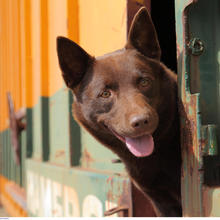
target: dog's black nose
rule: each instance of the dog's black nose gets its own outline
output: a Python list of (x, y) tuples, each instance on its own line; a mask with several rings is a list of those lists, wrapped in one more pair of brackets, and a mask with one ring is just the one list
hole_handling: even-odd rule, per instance
[(144, 115), (136, 115), (134, 116), (130, 119), (130, 123), (132, 127), (137, 129), (140, 128), (138, 129), (145, 128), (147, 126), (148, 122), (148, 116)]

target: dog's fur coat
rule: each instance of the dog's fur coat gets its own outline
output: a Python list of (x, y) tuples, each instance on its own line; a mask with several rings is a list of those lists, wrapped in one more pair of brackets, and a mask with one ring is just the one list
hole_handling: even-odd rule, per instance
[[(179, 122), (177, 106), (177, 86), (176, 75), (163, 64), (159, 61), (161, 53), (156, 32), (150, 17), (146, 9), (142, 7), (134, 18), (125, 48), (103, 56), (95, 58), (86, 53), (80, 46), (64, 37), (59, 37), (57, 41), (57, 47), (59, 62), (66, 85), (72, 90), (74, 95), (73, 112), (74, 118), (94, 136), (99, 141), (119, 156), (125, 165), (131, 179), (134, 183), (151, 201), (157, 216), (181, 216), (180, 179), (180, 172), (181, 162), (179, 138)], [(146, 141), (148, 149), (140, 148), (141, 144), (137, 145), (137, 140)]]

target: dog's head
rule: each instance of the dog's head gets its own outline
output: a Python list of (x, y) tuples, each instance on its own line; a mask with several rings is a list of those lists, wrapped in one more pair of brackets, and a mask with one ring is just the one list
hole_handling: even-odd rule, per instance
[(158, 128), (160, 119), (161, 112), (163, 112), (167, 101), (160, 95), (170, 88), (164, 88), (164, 84), (168, 80), (165, 73), (165, 67), (160, 62), (160, 57), (161, 53), (155, 29), (146, 9), (142, 8), (138, 12), (133, 21), (125, 48), (103, 56), (95, 58), (91, 56), (79, 46), (67, 38), (58, 37), (57, 42), (57, 47), (59, 62), (65, 83), (73, 92), (74, 98), (73, 111), (75, 119), (85, 127), (97, 138), (103, 143), (120, 155), (120, 151), (129, 149), (132, 154), (138, 157), (142, 157), (150, 155), (154, 149), (154, 141), (152, 136)]

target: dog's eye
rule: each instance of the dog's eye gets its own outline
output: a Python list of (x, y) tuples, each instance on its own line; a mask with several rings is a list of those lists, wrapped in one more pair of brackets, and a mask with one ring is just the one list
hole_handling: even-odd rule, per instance
[(139, 82), (140, 86), (145, 87), (147, 87), (151, 85), (152, 81), (150, 78), (146, 77), (141, 79), (140, 80)]
[(104, 91), (99, 95), (103, 98), (109, 98), (111, 96), (111, 92), (108, 90), (106, 90)]

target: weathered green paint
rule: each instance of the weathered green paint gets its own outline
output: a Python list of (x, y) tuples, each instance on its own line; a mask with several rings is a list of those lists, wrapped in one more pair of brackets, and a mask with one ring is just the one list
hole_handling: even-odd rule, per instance
[(217, 155), (218, 153), (217, 136), (217, 129), (216, 125), (208, 125), (206, 126), (202, 126), (202, 145), (203, 155)]
[(51, 97), (39, 97), (38, 103), (32, 108), (28, 108), (27, 111), (26, 121), (27, 123), (27, 157), (30, 158), (31, 157), (38, 160), (43, 161), (50, 161), (50, 162), (62, 165), (68, 165), (69, 167), (70, 162), (69, 141), (70, 137), (69, 130), (69, 113), (68, 108), (69, 104), (68, 97), (68, 91), (65, 87), (61, 89)]
[(33, 149), (33, 132), (32, 125), (33, 127), (32, 112), (32, 108), (27, 108), (26, 111), (26, 135), (27, 133), (26, 138), (26, 154), (28, 158), (32, 157)]
[(86, 168), (90, 168), (100, 170), (113, 170), (116, 172), (123, 172), (124, 170), (124, 165), (121, 163), (112, 163), (112, 160), (119, 158), (112, 152), (104, 146), (98, 142), (86, 131), (82, 128), (81, 129), (81, 134), (82, 152), (82, 156), (81, 161), (82, 167)]
[(41, 104), (42, 110), (41, 108), (42, 116), (41, 120), (42, 122), (42, 136), (43, 140), (42, 144), (43, 154), (43, 161), (48, 161), (49, 159), (49, 148), (50, 144), (49, 133), (49, 102), (48, 97), (41, 97)]
[(42, 160), (42, 155), (43, 153), (42, 148), (43, 144), (42, 127), (42, 119), (41, 121), (42, 115), (42, 106), (41, 97), (40, 97), (37, 104), (32, 108), (32, 135), (33, 133), (32, 137), (33, 149), (32, 158), (36, 159), (37, 160)]
[[(212, 3), (207, 4), (207, 1), (203, 0), (199, 0), (196, 4), (192, 4), (188, 11), (189, 29), (189, 38), (191, 39), (197, 37), (201, 39), (203, 43), (205, 48), (199, 59), (196, 63), (197, 56), (190, 56), (191, 60), (191, 64), (197, 69), (199, 73), (198, 80), (200, 82), (200, 86), (199, 91), (201, 98), (202, 125), (212, 124), (216, 124), (218, 121), (218, 101), (219, 97), (218, 86), (218, 77), (219, 73), (217, 61), (217, 54), (220, 49), (220, 35), (219, 26), (220, 28), (219, 1), (217, 0), (212, 0)], [(192, 88), (195, 85), (191, 84)]]
[(176, 1), (176, 24), (177, 36), (178, 72), (179, 94), (180, 99), (181, 97), (181, 102), (180, 106), (181, 110), (181, 122), (185, 121), (181, 125), (181, 131), (182, 135), (181, 139), (182, 151), (182, 171), (181, 184), (182, 198), (183, 216), (202, 216), (202, 199), (201, 195), (202, 183), (202, 179), (201, 172), (198, 172), (201, 166), (200, 139), (200, 129), (201, 123), (200, 119), (199, 98), (199, 94), (191, 94), (190, 87), (190, 76), (191, 72), (190, 65), (190, 55), (187, 46), (190, 40), (188, 33), (188, 11), (190, 4), (194, 1)]
[(65, 86), (62, 89), (57, 92), (51, 97), (49, 99), (49, 128), (50, 148), (50, 152), (49, 161), (52, 163), (56, 164), (60, 164), (68, 166), (70, 166), (70, 145), (69, 116), (69, 103), (68, 90)]
[[(1, 153), (0, 157), (1, 163), (1, 171), (0, 169), (1, 175), (2, 175), (18, 184), (18, 185), (22, 186), (24, 185), (24, 181), (23, 177), (25, 177), (22, 175), (25, 171), (22, 165), (19, 166), (15, 163), (14, 154), (11, 143), (11, 136), (10, 131), (11, 130), (7, 129), (1, 132), (0, 133), (0, 141)], [(23, 150), (23, 148), (22, 144), (19, 145), (21, 146)], [(22, 139), (21, 142), (23, 141)]]
[(27, 133), (24, 129), (21, 133), (21, 140), (20, 144), (21, 148), (21, 166), (20, 164), (21, 170), (21, 186), (26, 189), (26, 166), (27, 150), (27, 141), (26, 143), (27, 137)]
[[(130, 181), (126, 175), (116, 175), (112, 172), (104, 172), (91, 170), (87, 170), (79, 168), (69, 168), (58, 166), (43, 162), (39, 162), (29, 159), (26, 161), (27, 169), (27, 185), (28, 209), (30, 216), (99, 216), (103, 216), (104, 211), (109, 208), (114, 204), (114, 206), (118, 205), (124, 205), (131, 206), (131, 194)], [(87, 201), (92, 203), (86, 205)], [(71, 196), (67, 198), (68, 195)]]

